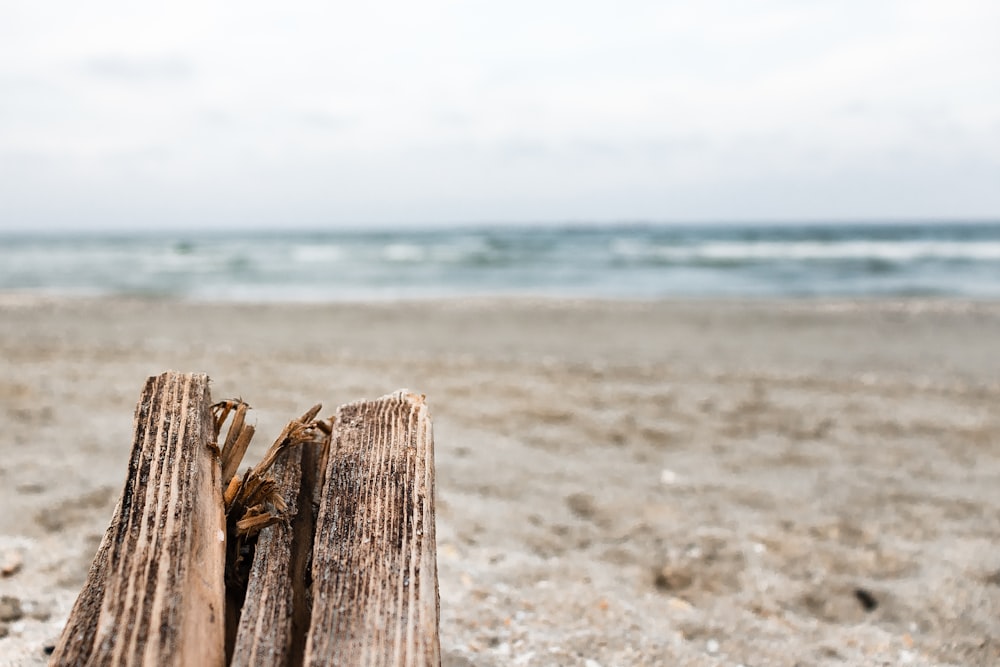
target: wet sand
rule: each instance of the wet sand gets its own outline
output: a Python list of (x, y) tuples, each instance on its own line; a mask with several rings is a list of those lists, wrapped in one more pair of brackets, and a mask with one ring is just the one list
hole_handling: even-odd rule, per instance
[(286, 420), (320, 399), (332, 414), (337, 404), (405, 387), (426, 394), (435, 422), (442, 647), (445, 665), (1000, 665), (1000, 304), (930, 301), (842, 301), (634, 303), (496, 300), (364, 305), (217, 305), (135, 300), (69, 300), (0, 295), (0, 575), (0, 629), (0, 665), (43, 664), (85, 576), (124, 479), (135, 402), (145, 377), (170, 369), (208, 372), (216, 399), (240, 395), (253, 406), (259, 434), (248, 458), (254, 461)]

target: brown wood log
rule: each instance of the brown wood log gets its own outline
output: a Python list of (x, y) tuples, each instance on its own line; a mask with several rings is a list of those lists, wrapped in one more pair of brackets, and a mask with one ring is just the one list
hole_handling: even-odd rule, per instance
[(312, 582), (313, 604), (304, 665), (440, 665), (439, 611), (435, 537), (433, 440), (430, 420), (423, 396), (399, 392), (379, 399), (343, 405), (338, 412), (326, 468), (313, 549)]
[(207, 375), (169, 372), (147, 380), (135, 412), (133, 443), (125, 486), (82, 591), (50, 660), (52, 665), (223, 665), (225, 632), (224, 590), (225, 534), (218, 452), (215, 446)]

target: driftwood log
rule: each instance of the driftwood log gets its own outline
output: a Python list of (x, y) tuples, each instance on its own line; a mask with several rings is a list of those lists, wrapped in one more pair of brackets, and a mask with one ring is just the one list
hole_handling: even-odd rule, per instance
[(376, 401), (360, 402), (341, 407), (336, 418), (317, 520), (312, 570), (313, 604), (304, 664), (317, 667), (330, 664), (416, 665), (439, 664), (438, 622), (439, 616), (435, 542), (433, 443), (424, 397), (401, 392)]
[[(324, 665), (329, 664), (440, 665), (434, 505), (433, 442), (430, 419), (422, 396), (402, 391), (379, 399), (342, 406), (332, 423), (314, 419), (318, 407), (290, 423), (260, 464), (240, 477), (234, 474), (254, 432), (243, 422), (247, 406), (237, 401), (212, 404), (206, 375), (169, 373), (148, 379), (135, 412), (133, 444), (124, 489), (81, 592), (51, 658), (51, 665)], [(219, 439), (221, 422), (237, 405), (226, 441)]]
[(54, 665), (110, 665), (155, 664), (170, 665), (221, 664), (224, 659), (224, 592), (225, 538), (219, 460), (207, 446), (213, 439), (208, 380), (206, 375), (165, 374), (146, 381), (135, 413), (133, 444), (125, 486), (82, 590), (51, 659)]

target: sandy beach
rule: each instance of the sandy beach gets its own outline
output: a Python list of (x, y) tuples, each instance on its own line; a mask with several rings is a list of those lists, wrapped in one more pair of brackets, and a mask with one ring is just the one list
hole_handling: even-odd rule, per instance
[(287, 419), (320, 400), (329, 415), (342, 403), (405, 388), (426, 394), (434, 418), (438, 491), (438, 548), (444, 665), (484, 665), (1000, 665), (1000, 304), (947, 301), (638, 302), (475, 300), (365, 305), (224, 305), (117, 299), (72, 300), (0, 295), (0, 665), (43, 665), (86, 575), (124, 480), (135, 401), (146, 377), (170, 369), (208, 372), (216, 399), (239, 396), (251, 403), (259, 434), (247, 459), (256, 460)]

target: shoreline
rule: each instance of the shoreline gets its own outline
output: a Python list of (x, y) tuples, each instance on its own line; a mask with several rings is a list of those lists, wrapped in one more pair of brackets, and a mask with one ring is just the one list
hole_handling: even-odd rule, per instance
[(935, 313), (939, 314), (1000, 313), (1000, 297), (932, 296), (890, 296), (882, 295), (860, 296), (718, 296), (622, 297), (535, 295), (524, 294), (365, 298), (330, 300), (213, 299), (162, 295), (110, 294), (76, 295), (70, 293), (0, 289), (0, 308), (27, 309), (42, 307), (80, 308), (110, 305), (160, 308), (164, 307), (226, 309), (363, 309), (373, 310), (426, 308), (450, 310), (479, 308), (483, 309), (504, 308), (552, 310), (585, 309), (619, 309), (625, 311), (660, 309), (703, 310), (763, 310), (796, 311), (834, 314), (866, 311), (909, 314)]

